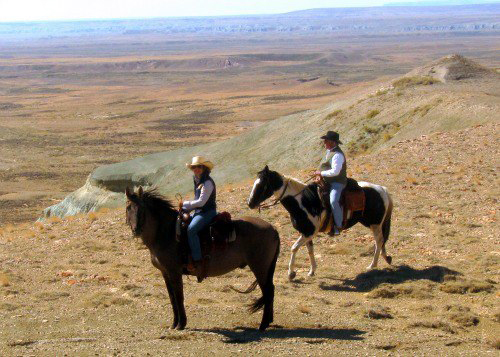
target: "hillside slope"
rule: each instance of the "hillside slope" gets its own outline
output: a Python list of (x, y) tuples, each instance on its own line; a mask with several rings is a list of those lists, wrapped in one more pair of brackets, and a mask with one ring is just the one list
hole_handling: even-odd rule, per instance
[[(451, 73), (466, 72), (470, 74), (466, 79), (451, 79), (445, 82), (438, 78), (431, 76), (428, 70), (433, 64), (416, 69), (404, 77), (383, 83), (367, 92), (362, 93), (319, 110), (303, 112), (280, 118), (225, 141), (159, 153), (116, 164), (99, 167), (91, 174), (83, 187), (66, 197), (64, 201), (45, 210), (45, 216), (62, 216), (91, 211), (104, 206), (112, 207), (122, 204), (124, 199), (123, 192), (127, 186), (156, 186), (165, 194), (172, 195), (178, 192), (185, 193), (191, 189), (192, 181), (184, 165), (193, 155), (203, 155), (212, 159), (216, 165), (213, 175), (218, 184), (233, 183), (251, 177), (266, 164), (277, 170), (286, 171), (315, 167), (324, 152), (319, 137), (327, 130), (333, 129), (339, 131), (350, 155), (361, 154), (378, 150), (399, 141), (438, 131), (452, 131), (476, 125), (498, 121), (500, 85), (499, 76), (496, 72), (486, 69), (472, 73), (469, 68), (483, 68), (459, 56), (449, 56), (438, 61), (441, 72)], [(461, 63), (465, 63), (467, 67), (462, 69)], [(483, 71), (488, 71), (489, 75), (485, 76)]]

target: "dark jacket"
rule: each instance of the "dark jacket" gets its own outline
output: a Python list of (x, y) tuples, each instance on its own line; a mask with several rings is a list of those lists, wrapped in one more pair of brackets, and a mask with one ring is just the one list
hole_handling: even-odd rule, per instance
[(201, 189), (203, 185), (206, 181), (211, 181), (211, 184), (212, 182), (214, 188), (208, 200), (205, 204), (205, 205), (200, 208), (201, 212), (206, 212), (212, 210), (216, 210), (216, 187), (215, 183), (209, 174), (204, 174), (199, 180), (193, 179), (194, 185), (194, 191), (195, 199), (199, 199), (199, 198), (201, 194)]
[[(345, 156), (343, 152), (338, 145), (331, 151), (338, 153), (339, 153), (344, 157), (344, 161), (341, 170), (337, 176), (331, 177), (323, 177), (324, 180), (329, 183), (335, 183), (333, 182), (345, 184), (347, 183), (347, 177), (346, 160)], [(332, 168), (330, 163), (331, 157), (329, 161), (328, 159), (327, 161), (326, 157), (321, 161), (320, 166), (320, 171), (324, 171), (329, 170)]]

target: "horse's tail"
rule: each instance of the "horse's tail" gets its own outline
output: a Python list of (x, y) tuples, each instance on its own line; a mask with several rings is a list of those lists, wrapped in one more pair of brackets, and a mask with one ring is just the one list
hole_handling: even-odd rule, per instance
[(383, 246), (386, 243), (389, 237), (391, 225), (391, 219), (393, 208), (393, 202), (391, 197), (387, 191), (386, 189), (386, 193), (389, 201), (387, 209), (382, 226), (383, 242)]
[(253, 291), (254, 291), (258, 284), (258, 281), (256, 280), (245, 290), (240, 290), (232, 286), (227, 286), (232, 290), (242, 294), (247, 294)]
[(277, 245), (276, 249), (275, 254), (270, 264), (266, 279), (265, 285), (263, 287), (263, 295), (258, 299), (253, 302), (249, 307), (250, 313), (254, 313), (258, 311), (264, 307), (267, 303), (271, 302), (274, 297), (274, 286), (272, 282), (275, 270), (276, 265), (280, 250), (280, 241), (279, 234), (275, 229), (275, 236), (277, 241)]

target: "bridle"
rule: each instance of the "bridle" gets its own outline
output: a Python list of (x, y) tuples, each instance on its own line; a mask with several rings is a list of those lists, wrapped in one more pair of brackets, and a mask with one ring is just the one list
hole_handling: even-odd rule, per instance
[[(137, 207), (136, 216), (136, 220), (137, 220), (135, 229), (131, 229), (134, 235), (138, 236), (142, 233), (143, 227), (144, 214), (143, 209), (144, 211), (144, 206), (142, 203), (134, 201), (132, 201)], [(130, 221), (127, 213), (126, 222), (126, 223), (130, 225)]]
[[(274, 206), (281, 202), (281, 201), (285, 194), (289, 184), (290, 180), (291, 179), (287, 179), (286, 182), (285, 187), (282, 192), (279, 198), (275, 199), (275, 200), (273, 203), (264, 205), (262, 203), (258, 205), (258, 208), (260, 214), (261, 209), (266, 209)], [(269, 177), (266, 181), (265, 187), (266, 189), (269, 181)]]

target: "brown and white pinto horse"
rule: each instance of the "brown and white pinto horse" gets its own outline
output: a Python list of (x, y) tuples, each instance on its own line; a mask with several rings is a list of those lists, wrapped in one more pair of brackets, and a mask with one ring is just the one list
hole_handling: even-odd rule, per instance
[[(267, 166), (259, 172), (247, 203), (251, 209), (256, 208), (273, 195), (285, 208), (289, 212), (293, 227), (301, 234), (292, 247), (288, 273), (289, 279), (294, 279), (296, 275), (294, 268), (295, 257), (298, 250), (302, 245), (307, 244), (311, 267), (308, 276), (313, 276), (317, 267), (314, 255), (312, 238), (318, 233), (327, 213), (323, 206), (319, 196), (316, 183), (307, 185), (295, 179), (280, 174), (271, 170)], [(365, 211), (354, 212), (347, 222), (346, 228), (349, 228), (359, 222), (372, 230), (375, 242), (375, 250), (372, 262), (366, 269), (371, 269), (377, 266), (380, 253), (389, 265), (393, 259), (386, 254), (385, 244), (389, 236), (393, 203), (390, 195), (385, 187), (366, 182), (357, 182), (365, 194)]]

